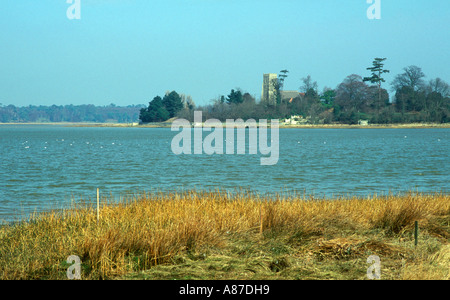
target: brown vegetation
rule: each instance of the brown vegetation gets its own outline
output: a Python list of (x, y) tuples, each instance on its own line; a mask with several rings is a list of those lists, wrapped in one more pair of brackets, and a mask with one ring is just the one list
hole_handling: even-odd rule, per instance
[[(222, 191), (200, 192), (192, 191), (181, 193), (142, 194), (121, 203), (109, 203), (107, 198), (102, 199), (99, 223), (94, 208), (88, 205), (63, 211), (55, 211), (34, 216), (29, 221), (0, 227), (0, 279), (66, 279), (67, 259), (70, 255), (78, 255), (82, 262), (82, 279), (114, 278), (161, 279), (185, 278), (199, 279), (366, 279), (367, 261), (369, 255), (379, 255), (382, 262), (382, 279), (449, 279), (450, 200), (448, 195), (440, 193), (430, 195), (409, 193), (405, 195), (375, 196), (364, 198), (319, 199), (312, 197), (265, 197), (243, 192), (232, 196)], [(414, 246), (413, 230), (415, 220), (420, 223), (420, 238), (418, 247)]]

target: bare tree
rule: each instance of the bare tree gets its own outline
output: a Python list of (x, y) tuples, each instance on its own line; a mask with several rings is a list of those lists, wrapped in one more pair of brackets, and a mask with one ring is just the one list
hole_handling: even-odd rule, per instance
[(353, 74), (346, 77), (342, 83), (337, 87), (336, 92), (336, 96), (335, 100), (337, 104), (341, 106), (345, 110), (351, 110), (360, 111), (364, 109), (367, 104), (368, 86), (363, 81), (361, 76)]
[(434, 92), (439, 93), (445, 98), (446, 97), (450, 96), (450, 86), (446, 82), (439, 78), (437, 78), (429, 81), (427, 88), (428, 93)]
[(424, 81), (423, 79), (425, 76), (421, 68), (413, 65), (403, 69), (405, 72), (396, 76), (391, 84), (395, 92), (403, 87), (411, 87), (414, 91), (418, 91), (424, 87)]
[(301, 91), (305, 93), (306, 93), (311, 89), (313, 89), (317, 94), (318, 85), (316, 81), (312, 81), (312, 79), (310, 75), (309, 74), (306, 78), (302, 78), (303, 85), (300, 88)]

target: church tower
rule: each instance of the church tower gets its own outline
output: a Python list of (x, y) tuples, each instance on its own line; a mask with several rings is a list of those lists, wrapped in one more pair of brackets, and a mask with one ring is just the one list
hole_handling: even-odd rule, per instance
[(274, 80), (277, 80), (277, 74), (271, 73), (267, 73), (269, 74), (263, 74), (263, 84), (262, 88), (261, 101), (264, 102), (274, 105), (276, 105), (276, 93), (274, 85)]

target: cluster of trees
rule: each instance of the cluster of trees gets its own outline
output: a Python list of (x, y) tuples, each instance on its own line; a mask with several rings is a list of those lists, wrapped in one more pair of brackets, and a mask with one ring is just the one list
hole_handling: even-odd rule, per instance
[(13, 122), (96, 122), (103, 123), (107, 122), (130, 123), (139, 121), (139, 111), (142, 105), (131, 105), (124, 107), (117, 106), (113, 104), (106, 106), (84, 105), (69, 105), (59, 106), (55, 105), (49, 106), (36, 106), (32, 105), (24, 107), (17, 107), (13, 105), (4, 106), (0, 103), (0, 122), (4, 123)]
[(372, 75), (364, 78), (356, 74), (348, 75), (335, 89), (325, 88), (322, 92), (318, 92), (318, 84), (309, 77), (303, 78), (298, 97), (291, 99), (281, 99), (284, 81), (287, 76), (287, 70), (283, 70), (277, 80), (273, 83), (277, 99), (276, 104), (265, 103), (261, 101), (257, 102), (255, 98), (239, 89), (233, 89), (228, 96), (220, 96), (210, 104), (198, 107), (186, 106), (178, 112), (177, 116), (193, 121), (193, 110), (202, 110), (204, 119), (214, 118), (223, 121), (227, 119), (278, 119), (289, 118), (294, 115), (300, 115), (310, 123), (316, 124), (321, 123), (327, 124), (332, 123), (357, 124), (360, 120), (367, 120), (371, 123), (383, 124), (392, 123), (430, 122), (445, 123), (450, 121), (450, 86), (440, 78), (433, 79), (426, 82), (424, 73), (418, 66), (410, 66), (403, 69), (403, 73), (397, 75), (391, 83), (391, 87), (394, 96), (391, 102), (387, 90), (381, 86), (386, 81), (382, 76), (390, 71), (384, 69), (385, 58), (376, 58), (368, 69)]
[(183, 109), (193, 110), (195, 108), (195, 104), (190, 96), (186, 96), (183, 94), (179, 94), (175, 91), (170, 92), (166, 92), (165, 96), (162, 98), (159, 96), (154, 97), (147, 108), (141, 108), (139, 117), (141, 122), (145, 123), (154, 122), (162, 122), (174, 117)]
[(419, 121), (440, 122), (442, 123), (450, 121), (450, 86), (446, 82), (439, 78), (433, 79), (425, 83), (425, 76), (420, 67), (415, 66), (411, 66), (404, 69), (404, 73), (397, 75), (392, 83), (393, 90), (395, 91), (395, 111), (401, 119), (402, 122), (415, 122)]

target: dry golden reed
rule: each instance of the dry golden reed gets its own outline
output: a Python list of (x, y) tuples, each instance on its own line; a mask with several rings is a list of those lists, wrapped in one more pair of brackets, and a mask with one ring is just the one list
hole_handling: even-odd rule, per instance
[[(262, 196), (247, 192), (239, 192), (232, 195), (224, 191), (189, 191), (178, 193), (142, 193), (118, 203), (102, 198), (98, 223), (96, 209), (89, 206), (45, 213), (34, 216), (27, 221), (12, 225), (6, 225), (0, 228), (0, 279), (65, 279), (68, 266), (66, 259), (71, 255), (78, 255), (82, 262), (82, 275), (84, 279), (110, 278), (148, 269), (158, 265), (172, 262), (177, 255), (193, 253), (198, 249), (225, 247), (230, 241), (228, 237), (235, 234), (249, 234), (263, 237), (268, 234), (288, 235), (300, 243), (314, 237), (323, 241), (313, 245), (325, 255), (330, 248), (340, 252), (339, 243), (345, 243), (338, 239), (322, 240), (327, 237), (339, 238), (341, 231), (353, 232), (375, 231), (385, 236), (399, 235), (412, 228), (415, 221), (419, 221), (421, 226), (448, 243), (448, 220), (450, 213), (450, 197), (442, 193), (429, 194), (409, 193), (404, 195), (374, 196), (362, 198), (353, 197), (329, 199), (311, 197), (283, 196)], [(375, 242), (355, 243), (361, 249), (386, 247), (385, 251), (396, 251)], [(447, 224), (436, 224), (437, 220), (444, 220)]]

